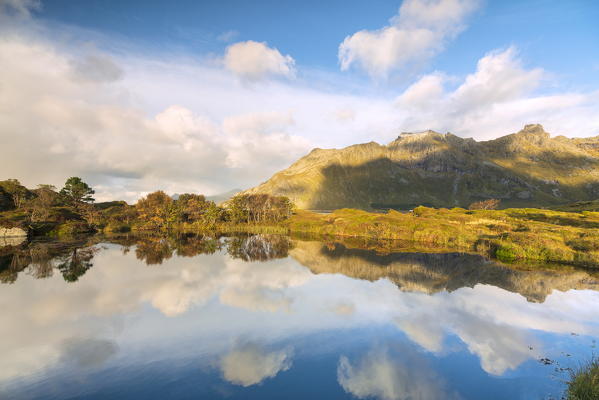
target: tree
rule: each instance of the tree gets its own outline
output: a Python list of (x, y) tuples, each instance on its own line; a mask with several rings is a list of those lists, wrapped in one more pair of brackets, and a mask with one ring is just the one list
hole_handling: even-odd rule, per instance
[(485, 200), (472, 203), (469, 207), (470, 210), (493, 210), (497, 209), (500, 203), (500, 200), (496, 199), (487, 199), (489, 200)]
[(135, 205), (139, 218), (144, 224), (146, 228), (155, 229), (168, 228), (176, 219), (176, 208), (174, 204), (174, 200), (163, 191), (156, 191), (139, 200)]
[(11, 197), (15, 207), (19, 209), (26, 200), (31, 197), (30, 191), (25, 187), (16, 179), (8, 179), (0, 182), (0, 187)]
[(33, 222), (46, 220), (50, 214), (50, 208), (55, 205), (58, 201), (59, 194), (55, 192), (56, 188), (52, 185), (40, 184), (36, 190), (34, 190), (36, 196), (29, 204), (31, 208), (31, 219)]
[(175, 202), (179, 213), (179, 217), (182, 222), (194, 222), (202, 219), (211, 202), (206, 200), (204, 195), (189, 194), (187, 193), (179, 196), (179, 198)]
[(214, 202), (210, 201), (208, 207), (205, 211), (203, 218), (204, 223), (209, 226), (213, 226), (219, 222), (222, 222), (225, 218), (225, 210), (214, 203)]
[(235, 196), (229, 201), (228, 208), (230, 218), (233, 222), (240, 223), (245, 222), (252, 223), (277, 222), (286, 219), (291, 215), (293, 208), (293, 203), (287, 197), (281, 196), (273, 196), (266, 194), (244, 194)]
[(94, 202), (94, 198), (91, 197), (95, 192), (92, 188), (79, 177), (69, 177), (65, 183), (65, 186), (61, 189), (60, 194), (64, 196), (67, 200), (75, 204), (83, 202), (87, 202), (89, 203)]

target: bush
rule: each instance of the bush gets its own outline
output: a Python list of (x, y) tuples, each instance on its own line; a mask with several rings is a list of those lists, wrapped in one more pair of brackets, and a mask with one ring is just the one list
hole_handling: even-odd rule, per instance
[(469, 207), (470, 210), (496, 210), (500, 204), (500, 200), (496, 199), (487, 199), (489, 200), (485, 200), (472, 203)]

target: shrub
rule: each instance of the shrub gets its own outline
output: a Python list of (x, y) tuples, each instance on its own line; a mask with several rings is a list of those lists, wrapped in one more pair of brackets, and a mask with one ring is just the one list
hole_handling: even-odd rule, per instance
[(487, 199), (489, 200), (485, 200), (472, 203), (469, 207), (470, 210), (496, 210), (500, 204), (500, 200), (496, 199)]

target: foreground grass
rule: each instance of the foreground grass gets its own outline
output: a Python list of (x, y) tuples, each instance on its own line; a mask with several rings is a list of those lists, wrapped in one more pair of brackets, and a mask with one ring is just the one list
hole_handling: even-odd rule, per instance
[(405, 214), (394, 211), (382, 214), (350, 209), (342, 209), (329, 214), (317, 214), (306, 211), (298, 211), (286, 224), (290, 232), (294, 232), (353, 237), (366, 237), (374, 239), (393, 239), (413, 242), (428, 247), (478, 252), (505, 262), (523, 260), (562, 263), (592, 267), (599, 267), (599, 212), (574, 213), (535, 209), (480, 210), (448, 209), (438, 209), (419, 207), (412, 213)]
[(599, 399), (599, 359), (595, 358), (588, 363), (589, 364), (583, 366), (576, 371), (572, 373), (571, 379), (568, 383), (567, 396), (567, 400), (594, 400)]

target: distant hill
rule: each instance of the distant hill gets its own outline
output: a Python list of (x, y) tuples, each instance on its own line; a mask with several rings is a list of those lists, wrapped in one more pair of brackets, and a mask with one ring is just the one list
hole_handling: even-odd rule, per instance
[(241, 192), (241, 189), (232, 189), (230, 191), (210, 196), (206, 196), (207, 201), (208, 200), (213, 201), (218, 204), (230, 199), (231, 198), (237, 194)]
[[(232, 190), (222, 193), (214, 195), (209, 196), (205, 196), (206, 200), (209, 200), (214, 202), (217, 204), (221, 203), (231, 198), (242, 191), (241, 189), (232, 189)], [(180, 197), (180, 193), (176, 193), (171, 196), (172, 200), (176, 200)]]
[(466, 207), (473, 202), (491, 198), (501, 199), (501, 207), (549, 206), (599, 199), (599, 137), (570, 139), (563, 136), (551, 138), (541, 125), (526, 125), (521, 131), (492, 140), (478, 142), (470, 138), (464, 139), (450, 133), (442, 134), (432, 131), (417, 133), (404, 133), (386, 146), (373, 142), (351, 146), (341, 149), (315, 149), (286, 169), (277, 173), (264, 183), (243, 193), (263, 193), (288, 196), (301, 208), (326, 210), (348, 207), (366, 209), (390, 208), (409, 209), (419, 205), (439, 207)]

